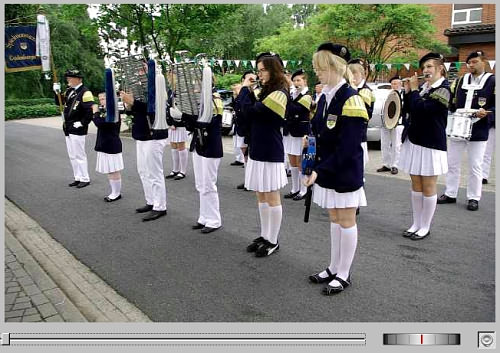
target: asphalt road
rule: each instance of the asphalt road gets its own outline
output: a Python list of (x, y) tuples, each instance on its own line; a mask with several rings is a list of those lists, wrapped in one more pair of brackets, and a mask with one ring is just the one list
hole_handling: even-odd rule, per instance
[[(447, 322), (489, 322), (495, 320), (495, 255), (494, 192), (484, 192), (478, 212), (466, 211), (463, 189), (457, 205), (438, 205), (429, 239), (417, 242), (402, 238), (400, 234), (411, 222), (410, 181), (366, 174), (366, 188), (368, 207), (362, 208), (358, 221), (359, 237), (358, 248), (352, 269), (353, 286), (333, 298), (321, 295), (321, 286), (308, 283), (307, 276), (322, 269), (330, 262), (330, 240), (327, 212), (312, 206), (310, 224), (302, 223), (303, 203), (284, 200), (279, 252), (267, 258), (256, 258), (245, 251), (245, 246), (260, 233), (254, 193), (236, 190), (235, 186), (243, 180), (244, 168), (228, 166), (234, 157), (227, 153), (220, 164), (218, 185), (224, 229), (205, 235), (190, 229), (198, 214), (198, 195), (195, 189), (190, 157), (187, 178), (182, 181), (167, 181), (168, 199), (168, 216), (145, 224), (134, 210), (145, 203), (136, 167), (135, 144), (132, 139), (123, 139), (125, 169), (122, 174), (123, 199), (110, 205), (102, 200), (109, 188), (106, 177), (94, 171), (96, 156), (93, 150), (96, 135), (90, 134), (86, 141), (92, 185), (83, 189), (68, 188), (72, 175), (62, 132), (56, 129), (5, 122), (5, 195), (32, 217), (70, 252), (153, 320), (163, 322)], [(170, 171), (171, 159), (169, 146), (164, 153), (165, 172)]]

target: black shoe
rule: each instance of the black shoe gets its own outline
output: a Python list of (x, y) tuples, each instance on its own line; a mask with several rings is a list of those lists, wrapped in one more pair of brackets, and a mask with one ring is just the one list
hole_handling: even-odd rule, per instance
[(91, 182), (79, 182), (79, 184), (75, 187), (78, 188), (83, 188), (91, 184), (89, 183)]
[(306, 195), (307, 194), (301, 195), (300, 193), (298, 194), (292, 198), (295, 201), (299, 201), (305, 199)]
[(410, 232), (407, 230), (405, 230), (402, 234), (402, 236), (406, 238), (410, 238), (415, 232)]
[(430, 235), (430, 231), (428, 231), (427, 234), (426, 234), (422, 236), (417, 235), (417, 233), (413, 233), (410, 238), (412, 240), (421, 240), (425, 238)]
[(326, 282), (331, 282), (336, 276), (336, 274), (332, 274), (328, 267), (327, 267), (325, 271), (327, 272), (328, 276), (324, 278), (319, 276), (319, 273), (315, 274), (309, 276), (309, 280), (313, 283), (320, 284)]
[(386, 172), (391, 171), (391, 169), (385, 166), (382, 167), (376, 170), (378, 172)]
[(292, 173), (291, 174), (291, 170), (288, 170), (286, 171), (287, 177), (291, 177)]
[(201, 229), (205, 227), (205, 225), (198, 223), (197, 223), (191, 227), (193, 228), (191, 229), (197, 230)]
[(70, 187), (73, 187), (78, 185), (80, 182), (81, 181), (76, 181), (76, 180), (71, 183), (67, 185)]
[(284, 198), (287, 199), (292, 199), (299, 194), (300, 191), (298, 191), (294, 193), (293, 192), (289, 192), (289, 193), (284, 195)]
[(456, 203), (456, 198), (453, 198), (448, 196), (444, 194), (437, 199), (437, 204), (443, 204), (452, 203)]
[(356, 210), (356, 215), (359, 215), (360, 211), (360, 210), (359, 206)]
[(484, 178), (482, 180), (482, 184), (488, 184), (488, 180)]
[(167, 214), (167, 212), (166, 210), (160, 211), (152, 210), (147, 216), (143, 218), (143, 222), (155, 220)]
[(180, 172), (179, 172), (177, 176), (174, 177), (174, 180), (181, 180), (185, 178), (187, 176), (184, 173)]
[(104, 201), (109, 202), (113, 202), (118, 200), (122, 198), (121, 194), (119, 195), (115, 198), (113, 199), (109, 198), (109, 196), (106, 196), (104, 199)]
[(244, 163), (237, 161), (235, 161), (229, 164), (232, 166), (240, 166), (244, 165)]
[(262, 244), (265, 240), (263, 237), (259, 237), (255, 239), (254, 239), (252, 243), (251, 244), (247, 246), (246, 250), (248, 251), (246, 252), (255, 252)]
[(470, 199), (472, 200), (468, 200), (468, 202), (467, 209), (471, 211), (477, 211), (478, 209), (478, 201), (476, 200)]
[(339, 293), (343, 291), (349, 286), (353, 283), (352, 282), (349, 275), (348, 279), (346, 280), (345, 281), (338, 277), (334, 278), (341, 284), (337, 286), (332, 286), (328, 284), (327, 286), (323, 288), (323, 294), (326, 295), (333, 295)]
[(263, 257), (268, 256), (278, 251), (279, 249), (279, 244), (273, 244), (266, 240), (265, 240), (257, 250), (256, 249), (255, 256), (258, 257)]
[(140, 208), (137, 208), (136, 211), (138, 213), (143, 213), (151, 211), (153, 209), (153, 205), (146, 205)]
[(245, 188), (244, 183), (240, 184), (235, 187), (240, 190), (246, 189)]
[(180, 173), (178, 172), (171, 171), (169, 175), (165, 176), (166, 179), (171, 179), (175, 177)]
[(398, 169), (396, 167), (392, 167), (391, 170), (391, 174), (395, 175), (398, 174)]
[(201, 229), (201, 233), (207, 234), (215, 231), (221, 228), (221, 227), (214, 228), (212, 227), (205, 226)]

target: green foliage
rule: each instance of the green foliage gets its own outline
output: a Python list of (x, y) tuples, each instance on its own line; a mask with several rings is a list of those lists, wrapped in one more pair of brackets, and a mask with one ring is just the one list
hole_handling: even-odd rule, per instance
[(215, 85), (217, 89), (224, 89), (231, 90), (231, 85), (238, 83), (240, 83), (241, 77), (241, 75), (237, 74), (230, 74), (220, 75), (216, 74)]
[(5, 106), (25, 105), (27, 106), (45, 104), (54, 104), (54, 99), (52, 98), (36, 98), (34, 99), (16, 99), (6, 100), (5, 102)]
[(41, 104), (28, 106), (24, 105), (20, 105), (8, 106), (5, 107), (5, 120), (22, 119), (26, 118), (43, 117), (60, 115), (59, 109), (56, 105), (52, 103), (53, 104)]

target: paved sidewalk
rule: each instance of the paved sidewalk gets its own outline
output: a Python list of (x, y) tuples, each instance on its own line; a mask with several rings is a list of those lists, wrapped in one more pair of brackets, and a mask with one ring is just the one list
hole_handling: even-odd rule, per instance
[(76, 259), (33, 220), (6, 198), (5, 206), (5, 322), (150, 322), (149, 318), (110, 287), (89, 269)]

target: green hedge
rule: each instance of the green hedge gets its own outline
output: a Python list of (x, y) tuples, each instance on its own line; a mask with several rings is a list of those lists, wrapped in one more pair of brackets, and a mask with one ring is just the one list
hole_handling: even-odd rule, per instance
[(39, 117), (55, 116), (60, 114), (58, 106), (53, 103), (50, 104), (26, 105), (5, 106), (5, 120), (19, 119)]
[(6, 100), (5, 102), (5, 106), (17, 106), (15, 105), (29, 106), (47, 104), (54, 104), (54, 99), (52, 98), (38, 98), (34, 99), (14, 99)]

